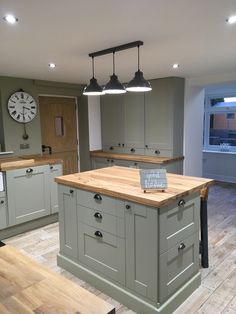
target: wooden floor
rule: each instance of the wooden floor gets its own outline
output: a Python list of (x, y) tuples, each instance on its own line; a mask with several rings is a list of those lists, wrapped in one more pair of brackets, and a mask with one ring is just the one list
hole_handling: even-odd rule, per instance
[[(201, 269), (202, 279), (202, 284), (173, 314), (190, 314), (194, 313), (215, 314), (221, 313), (236, 314), (236, 184), (219, 183), (210, 188), (208, 205), (209, 221), (209, 244), (210, 266), (208, 269)], [(48, 266), (52, 269), (110, 303), (116, 307), (117, 314), (134, 314), (134, 312), (128, 309), (120, 303), (99, 291), (88, 284), (60, 268), (56, 264), (56, 257), (59, 247), (58, 224), (54, 223), (45, 227), (22, 234), (3, 241), (17, 248), (22, 252), (30, 256), (40, 263)]]

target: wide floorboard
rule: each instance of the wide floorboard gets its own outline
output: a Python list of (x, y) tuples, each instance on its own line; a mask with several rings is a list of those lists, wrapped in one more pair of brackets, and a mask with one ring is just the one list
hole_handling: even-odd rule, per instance
[[(210, 188), (208, 205), (209, 225), (209, 257), (210, 267), (207, 269), (201, 269), (202, 281), (200, 288), (195, 291), (173, 314), (194, 314), (198, 313), (207, 314), (236, 314), (236, 184), (218, 183)], [(135, 313), (116, 301), (90, 285), (57, 266), (56, 262), (56, 258), (59, 248), (58, 224), (56, 223), (7, 239), (4, 242), (17, 248), (22, 252), (30, 256), (38, 262), (48, 266), (52, 269), (110, 303), (116, 307), (117, 314), (135, 314)]]

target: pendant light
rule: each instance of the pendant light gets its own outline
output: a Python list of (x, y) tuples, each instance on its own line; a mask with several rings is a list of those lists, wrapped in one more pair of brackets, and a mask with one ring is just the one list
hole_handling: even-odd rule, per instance
[(115, 75), (115, 53), (113, 50), (113, 73), (110, 77), (110, 81), (105, 85), (104, 90), (105, 94), (121, 94), (126, 93), (126, 91), (123, 85), (122, 85), (118, 79), (117, 75)]
[(97, 79), (94, 76), (94, 57), (92, 57), (92, 72), (93, 76), (90, 80), (90, 84), (85, 87), (83, 93), (83, 95), (92, 96), (103, 95), (105, 94), (102, 87), (97, 83)]
[(140, 70), (140, 58), (139, 49), (139, 45), (137, 46), (138, 50), (138, 70), (135, 74), (134, 78), (127, 84), (126, 89), (127, 91), (132, 92), (144, 92), (151, 91), (152, 89), (150, 82), (146, 80), (143, 76), (143, 72), (141, 71)]

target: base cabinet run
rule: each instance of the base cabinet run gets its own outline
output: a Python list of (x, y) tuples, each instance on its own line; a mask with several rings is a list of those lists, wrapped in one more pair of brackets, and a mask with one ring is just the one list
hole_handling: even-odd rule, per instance
[(59, 212), (60, 252), (58, 256), (58, 264), (68, 270), (119, 300), (139, 313), (170, 313), (182, 303), (197, 287), (200, 283), (200, 275), (198, 270), (199, 230), (199, 194), (196, 193), (185, 198), (174, 201), (172, 205), (156, 208), (110, 197), (96, 193), (73, 188), (59, 184), (58, 188), (59, 194)]
[(54, 177), (62, 175), (62, 164), (56, 164), (54, 165), (46, 165), (10, 170), (6, 171), (7, 201), (7, 206), (8, 224), (4, 227), (12, 226), (30, 221), (45, 216), (58, 212), (58, 202), (57, 185), (54, 181)]

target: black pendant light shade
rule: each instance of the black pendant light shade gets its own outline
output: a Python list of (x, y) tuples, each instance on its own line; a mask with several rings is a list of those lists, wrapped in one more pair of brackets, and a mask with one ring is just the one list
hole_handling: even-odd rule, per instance
[(92, 96), (102, 95), (105, 94), (102, 87), (97, 83), (97, 79), (94, 76), (94, 57), (92, 57), (92, 68), (93, 76), (90, 80), (90, 84), (85, 87), (83, 93), (83, 95)]
[(143, 76), (143, 72), (139, 70), (136, 72), (135, 73), (135, 77), (127, 84), (126, 89), (127, 91), (134, 92), (144, 92), (151, 91), (152, 89), (150, 82), (146, 80)]
[(151, 91), (152, 89), (150, 82), (145, 79), (141, 70), (140, 72), (140, 63), (139, 48), (139, 44), (138, 47), (138, 70), (135, 74), (134, 78), (127, 84), (126, 89), (127, 91), (132, 92), (144, 92)]
[(118, 79), (117, 75), (115, 75), (115, 54), (113, 51), (113, 73), (110, 77), (110, 81), (105, 85), (104, 90), (105, 94), (119, 94), (126, 93), (126, 89), (124, 87), (120, 82)]
[(83, 93), (83, 95), (94, 96), (98, 95), (102, 95), (106, 93), (103, 92), (103, 88), (97, 83), (97, 79), (93, 77), (93, 78), (90, 79), (90, 84), (85, 87)]
[(124, 87), (120, 82), (115, 74), (114, 74), (110, 76), (110, 81), (106, 84), (104, 88), (105, 94), (117, 94), (126, 93), (126, 91)]

